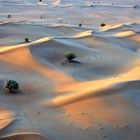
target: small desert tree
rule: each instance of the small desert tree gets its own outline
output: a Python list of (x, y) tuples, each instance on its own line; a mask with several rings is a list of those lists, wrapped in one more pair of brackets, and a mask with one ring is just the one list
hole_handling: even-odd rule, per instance
[(79, 27), (82, 27), (82, 23), (79, 23)]
[(139, 6), (138, 5), (134, 5), (133, 8), (138, 8)]
[(10, 93), (14, 93), (18, 90), (19, 86), (17, 82), (13, 80), (8, 80), (4, 82), (3, 87), (3, 88), (7, 89)]
[(71, 52), (66, 52), (65, 54), (65, 58), (69, 61), (67, 62), (72, 62), (73, 59), (76, 58), (75, 54)]
[(101, 23), (100, 26), (103, 27), (107, 25), (105, 23)]
[(25, 38), (25, 42), (28, 43), (30, 42), (28, 38)]
[(7, 18), (11, 18), (11, 17), (10, 13), (8, 16), (7, 14)]

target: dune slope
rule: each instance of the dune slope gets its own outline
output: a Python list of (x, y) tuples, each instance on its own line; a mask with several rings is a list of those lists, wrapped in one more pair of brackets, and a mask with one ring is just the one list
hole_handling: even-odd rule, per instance
[[(140, 93), (140, 25), (140, 11), (139, 0), (127, 1), (129, 0), (100, 0), (100, 2), (93, 2), (90, 0), (44, 0), (40, 1), (36, 0), (1, 0), (0, 3), (0, 140), (140, 140)], [(16, 80), (19, 84), (19, 89), (18, 93), (12, 94), (6, 91), (3, 87), (4, 81), (9, 79)], [(67, 51), (73, 52), (77, 57), (70, 64), (64, 56)]]

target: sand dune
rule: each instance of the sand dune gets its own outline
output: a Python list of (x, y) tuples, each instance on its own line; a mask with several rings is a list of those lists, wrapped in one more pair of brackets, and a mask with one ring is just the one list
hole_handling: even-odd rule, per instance
[[(134, 6), (132, 5), (126, 5), (122, 4), (124, 5), (118, 4), (120, 5), (112, 4), (103, 4), (100, 3), (96, 4), (89, 4), (84, 7), (109, 7), (122, 8), (134, 8)], [(139, 8), (139, 7), (138, 6), (138, 8)]]
[(53, 0), (53, 4), (55, 5), (59, 5), (61, 2), (61, 0)]
[[(0, 2), (0, 93), (0, 140), (91, 140), (140, 140), (139, 132), (140, 128), (140, 93), (140, 37), (139, 8), (133, 8), (134, 4), (132, 5), (123, 3), (111, 5), (113, 4), (96, 3), (91, 8), (91, 2), (82, 0), (76, 1), (51, 0), (39, 2), (34, 0), (29, 1), (25, 0), (19, 1), (13, 0), (9, 3), (5, 1)], [(3, 82), (9, 79), (16, 80), (19, 84), (19, 92), (15, 94), (7, 93), (2, 86)], [(63, 55), (68, 51), (72, 52), (77, 56), (72, 63), (68, 63)], [(100, 28), (100, 23), (104, 23), (107, 25)], [(7, 18), (8, 13), (12, 15), (11, 18)], [(26, 38), (30, 39), (27, 44)]]

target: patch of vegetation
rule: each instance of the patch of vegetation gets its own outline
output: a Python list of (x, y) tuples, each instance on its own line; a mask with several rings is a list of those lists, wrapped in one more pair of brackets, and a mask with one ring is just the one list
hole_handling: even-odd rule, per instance
[(71, 63), (73, 59), (77, 58), (76, 57), (74, 53), (70, 52), (66, 52), (65, 55), (65, 59), (66, 57), (67, 61)]
[(28, 43), (30, 42), (28, 38), (25, 38), (25, 42)]
[(79, 27), (82, 27), (82, 25), (83, 24), (79, 23)]
[(7, 18), (11, 18), (11, 17), (10, 13), (8, 16), (7, 14)]
[(105, 23), (101, 23), (100, 26), (103, 27), (107, 25)]
[(3, 87), (3, 88), (7, 90), (11, 93), (14, 93), (18, 91), (19, 87), (18, 83), (14, 80), (8, 80), (4, 82)]
[(135, 9), (139, 7), (138, 5), (134, 5), (133, 8), (135, 8)]

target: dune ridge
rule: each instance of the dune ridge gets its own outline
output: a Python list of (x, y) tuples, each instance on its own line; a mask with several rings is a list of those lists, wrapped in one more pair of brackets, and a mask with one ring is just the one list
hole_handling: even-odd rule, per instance
[[(127, 5), (113, 4), (89, 4), (85, 6), (84, 4), (84, 7), (108, 7), (121, 8), (134, 8), (134, 6), (132, 5)], [(140, 8), (139, 6), (136, 8)]]
[(2, 130), (9, 126), (15, 119), (15, 117), (13, 116), (15, 116), (14, 112), (11, 111), (7, 109), (3, 108), (0, 109), (0, 115), (1, 113), (0, 118), (0, 130)]

